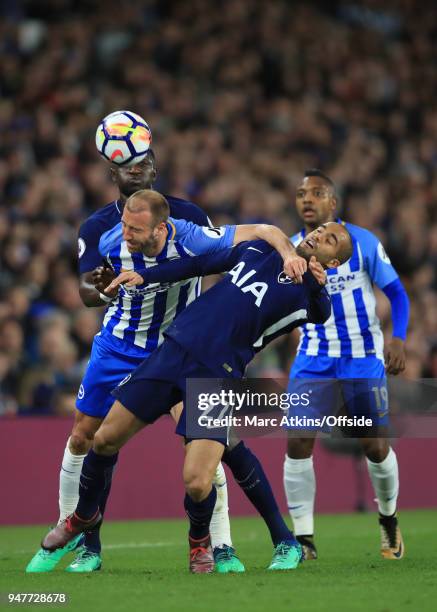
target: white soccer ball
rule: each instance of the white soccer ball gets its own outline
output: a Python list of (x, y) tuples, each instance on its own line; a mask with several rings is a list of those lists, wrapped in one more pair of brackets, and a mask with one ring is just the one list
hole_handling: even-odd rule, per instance
[(148, 125), (144, 119), (138, 115), (130, 111), (123, 110), (114, 112), (105, 117), (100, 123), (97, 129), (95, 138), (97, 150), (107, 161), (120, 166), (131, 166), (136, 164), (144, 159), (151, 145), (152, 139), (152, 134)]

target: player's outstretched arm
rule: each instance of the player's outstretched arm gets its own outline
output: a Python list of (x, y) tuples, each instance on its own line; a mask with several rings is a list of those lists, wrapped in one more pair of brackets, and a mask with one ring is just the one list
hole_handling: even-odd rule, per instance
[(302, 283), (303, 274), (307, 271), (307, 264), (306, 260), (298, 255), (294, 247), (285, 233), (276, 226), (265, 224), (256, 224), (252, 225), (237, 225), (234, 236), (234, 245), (244, 241), (260, 239), (265, 241), (278, 251), (284, 262), (284, 272), (293, 280), (298, 283)]
[(296, 282), (301, 283), (303, 274), (307, 271), (307, 262), (302, 258), (298, 256), (288, 237), (276, 226), (265, 224), (237, 225), (217, 227), (200, 227), (190, 222), (172, 219), (181, 245), (193, 254), (198, 256), (209, 253), (213, 253), (233, 245), (237, 245), (242, 242), (261, 239), (265, 241), (278, 251), (284, 261), (284, 272)]
[(137, 271), (126, 271), (117, 276), (104, 290), (105, 294), (111, 295), (113, 291), (116, 291), (120, 285), (124, 284), (129, 287), (152, 283), (159, 283), (174, 282), (200, 276), (205, 276), (211, 274), (215, 274), (229, 270), (236, 264), (245, 248), (244, 244), (235, 247), (200, 256), (174, 260), (158, 264), (149, 268)]

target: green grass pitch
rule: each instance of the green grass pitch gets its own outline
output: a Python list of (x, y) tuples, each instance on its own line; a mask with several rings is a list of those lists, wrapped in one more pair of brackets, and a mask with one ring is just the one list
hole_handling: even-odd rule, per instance
[[(379, 533), (375, 514), (353, 515), (326, 515), (317, 517), (317, 542), (320, 556), (319, 560), (302, 564), (297, 570), (285, 572), (268, 572), (264, 569), (270, 561), (272, 548), (262, 521), (256, 518), (232, 519), (234, 543), (247, 569), (243, 575), (189, 575), (187, 569), (186, 522), (181, 521), (114, 522), (105, 524), (102, 532), (105, 545), (102, 571), (83, 575), (66, 573), (63, 569), (74, 557), (68, 554), (53, 573), (25, 575), (24, 569), (46, 531), (46, 527), (0, 527), (0, 592), (37, 592), (66, 592), (70, 602), (65, 606), (27, 605), (27, 609), (38, 607), (99, 612), (149, 610), (155, 612), (185, 611), (266, 612), (288, 611), (293, 612), (364, 612), (437, 611), (436, 513), (432, 511), (404, 511), (400, 517), (407, 553), (402, 561), (385, 561), (379, 558)], [(4, 604), (4, 598), (1, 607), (10, 609), (23, 606)]]

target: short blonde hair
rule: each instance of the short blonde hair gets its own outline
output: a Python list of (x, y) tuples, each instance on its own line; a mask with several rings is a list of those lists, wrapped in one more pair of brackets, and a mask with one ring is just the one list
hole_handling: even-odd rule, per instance
[(150, 211), (153, 221), (155, 225), (167, 221), (170, 213), (169, 203), (163, 195), (156, 191), (149, 189), (143, 189), (132, 194), (126, 201), (125, 206), (129, 212), (138, 213), (145, 211)]

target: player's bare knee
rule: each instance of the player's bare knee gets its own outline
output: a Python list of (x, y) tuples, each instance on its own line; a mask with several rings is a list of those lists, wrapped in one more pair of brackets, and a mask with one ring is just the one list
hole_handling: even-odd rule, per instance
[(380, 439), (364, 439), (361, 441), (364, 453), (369, 460), (375, 463), (379, 463), (383, 461), (387, 457), (390, 447), (388, 440), (382, 438)]
[(98, 454), (104, 455), (108, 455), (115, 454), (119, 449), (115, 439), (111, 435), (107, 428), (103, 427), (96, 432), (94, 437), (93, 450)]
[(287, 454), (289, 458), (296, 459), (305, 459), (311, 457), (313, 452), (314, 440), (311, 438), (299, 438), (289, 437), (287, 443)]
[(211, 479), (207, 474), (203, 474), (199, 472), (192, 472), (184, 475), (184, 480), (185, 488), (187, 493), (192, 499), (196, 501), (200, 501), (207, 497), (208, 494), (211, 489), (211, 485), (212, 483)]
[(70, 436), (69, 447), (70, 452), (74, 455), (82, 455), (87, 454), (91, 447), (93, 442), (93, 433), (87, 432), (81, 429), (74, 429)]

